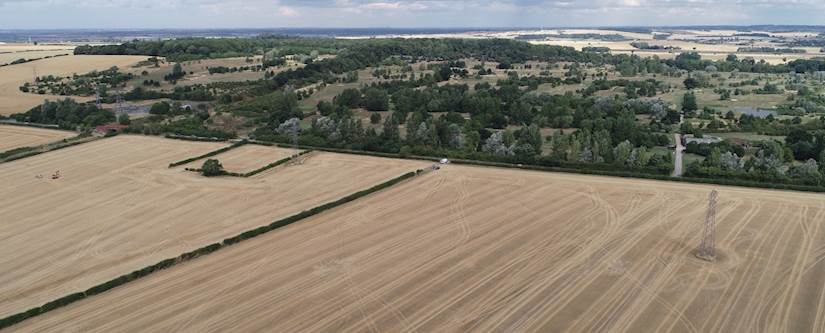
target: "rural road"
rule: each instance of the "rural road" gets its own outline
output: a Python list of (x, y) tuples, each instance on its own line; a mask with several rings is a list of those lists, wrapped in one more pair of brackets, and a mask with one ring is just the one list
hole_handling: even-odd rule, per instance
[(683, 157), (685, 148), (682, 144), (681, 135), (677, 133), (674, 136), (676, 143), (674, 164), (674, 170), (672, 176), (677, 177), (681, 177), (683, 170)]

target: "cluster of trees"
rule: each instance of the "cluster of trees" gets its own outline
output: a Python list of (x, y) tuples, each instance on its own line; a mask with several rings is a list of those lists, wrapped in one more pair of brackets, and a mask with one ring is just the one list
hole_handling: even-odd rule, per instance
[(213, 66), (208, 68), (209, 74), (221, 74), (241, 72), (250, 71), (256, 72), (265, 70), (273, 63), (267, 62), (266, 64), (254, 65), (229, 67), (225, 66)]
[(804, 158), (802, 163), (793, 163), (796, 152), (792, 148), (777, 141), (765, 141), (760, 143), (755, 147), (756, 153), (749, 156), (742, 147), (723, 143), (711, 145), (704, 144), (687, 148), (692, 152), (704, 155), (705, 159), (701, 162), (693, 162), (688, 167), (686, 175), (700, 177), (730, 178), (772, 183), (782, 183), (820, 186), (825, 184), (825, 170), (821, 166), (825, 156), (820, 151), (819, 161), (813, 157)]
[(776, 54), (785, 53), (806, 53), (806, 49), (788, 48), (782, 48), (766, 47), (739, 47), (736, 52), (743, 53), (778, 53)]
[(42, 104), (33, 108), (26, 112), (11, 115), (10, 118), (14, 119), (21, 122), (27, 122), (43, 124), (53, 124), (65, 129), (75, 129), (78, 127), (84, 127), (89, 128), (113, 122), (116, 120), (114, 113), (110, 111), (97, 108), (94, 103), (79, 103), (71, 99), (64, 99), (55, 101), (46, 101)]
[(614, 87), (623, 87), (626, 95), (631, 98), (642, 97), (653, 97), (660, 92), (666, 92), (671, 88), (662, 82), (654, 79), (648, 79), (643, 81), (629, 80), (624, 79), (616, 80), (597, 79), (592, 82), (592, 84), (582, 91), (582, 94), (589, 97), (598, 91), (604, 90), (608, 90)]
[(132, 120), (130, 127), (126, 130), (129, 132), (151, 135), (171, 134), (175, 136), (208, 138), (223, 139), (231, 139), (236, 137), (235, 133), (225, 131), (218, 129), (207, 127), (206, 122), (209, 116), (206, 112), (195, 112), (188, 114), (172, 118), (159, 115), (154, 115), (148, 119)]
[(85, 46), (80, 46), (73, 50), (75, 54), (142, 55), (166, 57), (170, 61), (176, 62), (212, 58), (240, 57), (261, 54), (262, 50), (267, 50), (269, 54), (276, 58), (281, 55), (296, 54), (308, 54), (312, 52), (333, 53), (340, 49), (352, 46), (361, 42), (357, 41), (336, 39), (303, 38), (280, 36), (262, 36), (250, 38), (186, 38), (167, 40), (148, 40), (127, 42), (119, 45)]
[(172, 72), (168, 74), (165, 75), (163, 79), (172, 83), (172, 84), (176, 84), (179, 79), (183, 78), (186, 74), (185, 70), (184, 72), (180, 63), (175, 63), (173, 66)]
[(674, 46), (653, 45), (646, 42), (632, 42), (629, 44), (635, 48), (643, 50), (678, 50), (682, 48)]
[[(168, 98), (175, 100), (206, 101), (212, 101), (216, 99), (211, 90), (206, 86), (199, 84), (198, 85), (178, 86), (171, 90), (173, 91), (160, 91), (145, 89), (142, 87), (135, 87), (130, 91), (122, 95), (126, 101), (149, 100)], [(113, 102), (115, 98), (107, 97), (104, 101)]]
[(19, 89), (24, 92), (34, 92), (40, 94), (48, 94), (65, 96), (69, 95), (80, 96), (89, 96), (99, 93), (103, 99), (108, 97), (108, 90), (114, 88), (125, 86), (126, 83), (134, 78), (133, 73), (121, 73), (117, 67), (111, 67), (110, 69), (99, 71), (94, 71), (81, 75), (76, 74), (70, 77), (63, 78), (50, 75), (36, 78), (33, 84), (26, 82)]

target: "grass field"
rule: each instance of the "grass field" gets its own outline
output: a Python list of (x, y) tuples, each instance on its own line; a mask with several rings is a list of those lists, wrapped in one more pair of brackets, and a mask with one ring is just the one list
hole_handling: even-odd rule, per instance
[[(58, 99), (65, 98), (65, 96), (42, 95), (20, 92), (19, 87), (25, 82), (32, 82), (35, 76), (56, 75), (64, 76), (74, 74), (84, 74), (93, 70), (103, 70), (115, 66), (125, 68), (147, 58), (144, 56), (66, 56), (10, 66), (0, 67), (0, 115), (7, 115), (26, 111), (31, 108), (40, 104), (46, 99)], [(74, 98), (82, 101), (89, 100), (92, 98)]]
[(691, 253), (699, 243), (710, 186), (450, 165), (355, 202), (129, 284), (14, 326), (10, 332), (45, 332), (176, 331), (199, 332), (242, 331), (313, 332), (371, 331), (634, 332), (818, 332), (825, 330), (825, 265), (823, 258), (825, 207), (820, 195), (726, 187), (719, 187), (717, 247), (721, 257), (713, 264), (696, 259)]
[(77, 133), (66, 131), (7, 125), (0, 125), (0, 152), (2, 152), (23, 147), (34, 147), (73, 137), (77, 135)]
[[(318, 152), (299, 166), (289, 166), (248, 179), (231, 177), (209, 178), (178, 168), (167, 168), (170, 162), (212, 151), (227, 144), (181, 141), (139, 136), (117, 136), (0, 165), (0, 247), (0, 317), (4, 317), (157, 262), (223, 239), (355, 192), (427, 165), (423, 162), (374, 158)], [(51, 175), (59, 170), (62, 178), (51, 180)]]

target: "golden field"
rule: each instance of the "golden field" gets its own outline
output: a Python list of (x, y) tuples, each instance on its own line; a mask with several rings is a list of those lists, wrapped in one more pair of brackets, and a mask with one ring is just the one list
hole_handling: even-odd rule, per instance
[[(165, 331), (208, 332), (232, 331), (317, 332), (377, 331), (382, 332), (568, 332), (820, 332), (825, 330), (825, 205), (821, 195), (719, 186), (717, 247), (721, 257), (713, 264), (695, 258), (691, 253), (699, 243), (710, 186), (640, 180), (449, 165), (357, 201), (150, 276), (13, 326), (11, 332), (58, 332)], [(95, 238), (86, 243), (92, 248), (104, 238)]]
[[(121, 135), (11, 162), (0, 165), (0, 247), (0, 318), (92, 286), (167, 258), (175, 256), (339, 198), (425, 166), (425, 162), (393, 160), (327, 153), (315, 153), (301, 165), (280, 167), (250, 178), (221, 177), (209, 178), (178, 168), (168, 168), (168, 163), (215, 150), (227, 144), (180, 141), (151, 137)], [(58, 180), (50, 178), (57, 170), (61, 176)]]
[(2, 152), (23, 147), (34, 147), (58, 141), (76, 136), (77, 134), (73, 132), (58, 130), (6, 125), (0, 125), (0, 152)]

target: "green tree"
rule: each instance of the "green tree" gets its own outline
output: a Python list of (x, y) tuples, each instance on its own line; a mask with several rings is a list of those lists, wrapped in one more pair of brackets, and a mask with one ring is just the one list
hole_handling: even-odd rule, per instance
[(119, 124), (124, 125), (130, 125), (131, 123), (130, 117), (128, 113), (122, 113), (118, 115), (117, 120)]
[(371, 124), (379, 124), (381, 121), (382, 116), (378, 113), (372, 113), (370, 116), (370, 120)]
[(386, 91), (380, 89), (374, 88), (370, 88), (365, 91), (364, 97), (364, 101), (363, 99), (364, 108), (369, 111), (387, 111), (389, 108), (389, 97)]
[(170, 113), (170, 108), (171, 110), (170, 104), (166, 102), (157, 102), (152, 105), (149, 112), (150, 114), (161, 115), (166, 115)]
[(696, 97), (692, 92), (684, 93), (682, 107), (682, 111), (687, 114), (692, 113), (698, 110), (698, 107)]
[(209, 177), (218, 176), (224, 174), (225, 172), (221, 163), (216, 159), (207, 159), (202, 166), (201, 172), (204, 176)]
[(360, 90), (351, 88), (346, 89), (340, 94), (334, 98), (333, 102), (338, 105), (344, 106), (348, 108), (355, 108), (361, 105), (361, 95)]
[(521, 129), (518, 134), (518, 145), (530, 145), (534, 151), (534, 154), (539, 155), (542, 153), (542, 145), (543, 141), (540, 132), (539, 128), (536, 124), (532, 124), (528, 126)]

